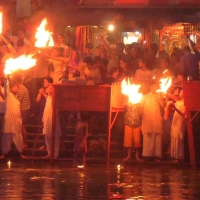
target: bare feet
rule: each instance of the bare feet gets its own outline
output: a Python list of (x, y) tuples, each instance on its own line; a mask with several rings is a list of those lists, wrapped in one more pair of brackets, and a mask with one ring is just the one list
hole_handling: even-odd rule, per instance
[(43, 158), (47, 159), (45, 158), (50, 158), (50, 155), (47, 155), (43, 157)]
[(27, 157), (28, 156), (24, 156), (22, 153), (21, 156), (22, 159), (26, 159)]
[(139, 162), (144, 162), (144, 160), (138, 157), (136, 157), (136, 160)]
[(46, 147), (44, 145), (40, 147), (39, 150), (45, 149)]
[(4, 159), (5, 157), (5, 155), (1, 155), (0, 158), (0, 159)]
[(128, 162), (132, 159), (129, 157), (125, 157), (127, 158), (123, 159), (123, 162)]

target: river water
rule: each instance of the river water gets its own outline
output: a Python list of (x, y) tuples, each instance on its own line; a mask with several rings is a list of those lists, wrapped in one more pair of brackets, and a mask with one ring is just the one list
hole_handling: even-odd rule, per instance
[(104, 166), (94, 165), (90, 165), (83, 169), (74, 168), (64, 163), (55, 164), (54, 166), (50, 166), (49, 163), (32, 163), (16, 162), (0, 161), (0, 199), (13, 200), (21, 199), (24, 200), (28, 199), (47, 200), (55, 199), (68, 200), (87, 200), (89, 199), (94, 200), (103, 199), (101, 200), (112, 199), (123, 199), (127, 200), (132, 199), (173, 199), (177, 200), (186, 199), (200, 199), (200, 169), (193, 170), (188, 167), (176, 166), (143, 165), (131, 166), (126, 166), (118, 168), (115, 165), (108, 168)]

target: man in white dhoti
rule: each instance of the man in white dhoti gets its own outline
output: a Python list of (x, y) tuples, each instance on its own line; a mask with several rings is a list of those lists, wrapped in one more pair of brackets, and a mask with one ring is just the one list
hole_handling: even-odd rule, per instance
[[(52, 124), (52, 86), (50, 85), (46, 90), (46, 91), (48, 94), (47, 98), (46, 99), (45, 109), (44, 110), (43, 117), (42, 122), (43, 120), (43, 133), (45, 136), (45, 141), (48, 155), (43, 158), (49, 158), (50, 156), (51, 142)], [(59, 120), (56, 119), (56, 125), (55, 140), (54, 157), (54, 158), (58, 158), (59, 154), (59, 138), (61, 135), (61, 131), (60, 127)]]
[(181, 89), (181, 92), (179, 94), (179, 98), (180, 100), (175, 103), (174, 106), (175, 112), (173, 118), (171, 129), (171, 157), (176, 159), (175, 160), (174, 162), (178, 162), (184, 159), (184, 137), (186, 129), (186, 125), (185, 110), (183, 98), (183, 92)]
[(156, 158), (156, 161), (159, 161), (158, 158), (161, 158), (162, 148), (162, 119), (160, 107), (161, 105), (164, 106), (162, 99), (160, 99), (156, 93), (156, 91), (158, 88), (158, 84), (154, 82), (152, 82), (150, 86), (150, 91), (148, 94), (144, 95), (141, 101), (141, 103), (143, 106), (142, 125), (141, 130), (142, 128), (143, 140), (143, 156), (146, 157), (152, 157)]
[(3, 129), (2, 142), (1, 150), (2, 156), (1, 154), (0, 158), (4, 158), (7, 153), (11, 150), (11, 144), (14, 143), (16, 147), (16, 148), (19, 152), (21, 157), (23, 158), (26, 157), (22, 155), (23, 147), (22, 128), (22, 121), (20, 109), (20, 104), (16, 97), (16, 95), (18, 91), (18, 86), (16, 85), (12, 85), (9, 90), (9, 86), (7, 82), (7, 93), (5, 103), (6, 101), (6, 110), (4, 118), (4, 125)]

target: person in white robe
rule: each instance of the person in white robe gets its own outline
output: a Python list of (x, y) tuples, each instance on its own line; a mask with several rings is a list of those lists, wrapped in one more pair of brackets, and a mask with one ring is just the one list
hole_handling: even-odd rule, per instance
[[(52, 124), (52, 110), (53, 112), (52, 103), (52, 85), (51, 85), (47, 88), (46, 93), (47, 91), (48, 95), (46, 99), (45, 109), (44, 110), (43, 117), (42, 122), (43, 120), (43, 134), (45, 135), (45, 139), (46, 147), (48, 155), (43, 158), (49, 158), (50, 156), (51, 142)], [(59, 155), (59, 137), (61, 136), (61, 132), (60, 125), (58, 118), (56, 118), (56, 126), (55, 139), (54, 154), (54, 158), (57, 159)]]
[(162, 100), (156, 92), (158, 88), (158, 84), (156, 82), (152, 82), (150, 85), (150, 91), (148, 94), (144, 95), (141, 101), (142, 107), (143, 105), (142, 125), (141, 127), (143, 136), (143, 156), (146, 157), (155, 157), (157, 162), (159, 160), (156, 158), (161, 158), (162, 150), (162, 118), (161, 113), (160, 106), (164, 106), (164, 104)]
[[(50, 70), (50, 77), (54, 78), (53, 79), (54, 83), (59, 83), (61, 77), (63, 77), (65, 73), (66, 69), (66, 64), (60, 61), (52, 59), (49, 59), (49, 64), (52, 64), (53, 66), (53, 68), (54, 69)], [(63, 48), (54, 48), (52, 51), (52, 56), (55, 57), (59, 57), (63, 55), (61, 55), (62, 49)]]
[(10, 91), (9, 89), (9, 85), (7, 82), (7, 92), (5, 100), (6, 104), (6, 109), (4, 119), (4, 123), (2, 139), (1, 151), (2, 155), (1, 154), (0, 158), (4, 158), (7, 153), (11, 150), (11, 146), (13, 142), (14, 143), (22, 158), (26, 157), (22, 155), (23, 147), (22, 128), (22, 121), (20, 109), (20, 103), (17, 99), (16, 95), (18, 91), (18, 86), (15, 84), (10, 87)]
[(174, 162), (178, 162), (184, 159), (184, 139), (186, 128), (186, 123), (185, 110), (183, 98), (183, 94), (182, 89), (179, 95), (180, 100), (175, 103), (174, 106), (175, 112), (173, 118), (171, 129), (171, 157), (176, 159), (175, 160)]

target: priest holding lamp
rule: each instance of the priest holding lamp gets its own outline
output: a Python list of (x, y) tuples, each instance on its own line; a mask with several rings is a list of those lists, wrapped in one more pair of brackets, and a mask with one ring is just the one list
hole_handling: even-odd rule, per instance
[[(6, 89), (6, 95), (5, 99), (6, 105), (6, 110), (4, 118), (4, 125), (2, 139), (1, 150), (1, 154), (0, 159), (6, 158), (5, 157), (5, 155), (11, 150), (11, 146), (13, 142), (14, 143), (19, 153), (21, 158), (25, 158), (26, 157), (22, 154), (23, 148), (22, 126), (22, 121), (20, 109), (20, 103), (17, 99), (16, 95), (18, 91), (18, 86), (11, 81), (7, 81)], [(9, 80), (9, 75), (8, 78)]]

